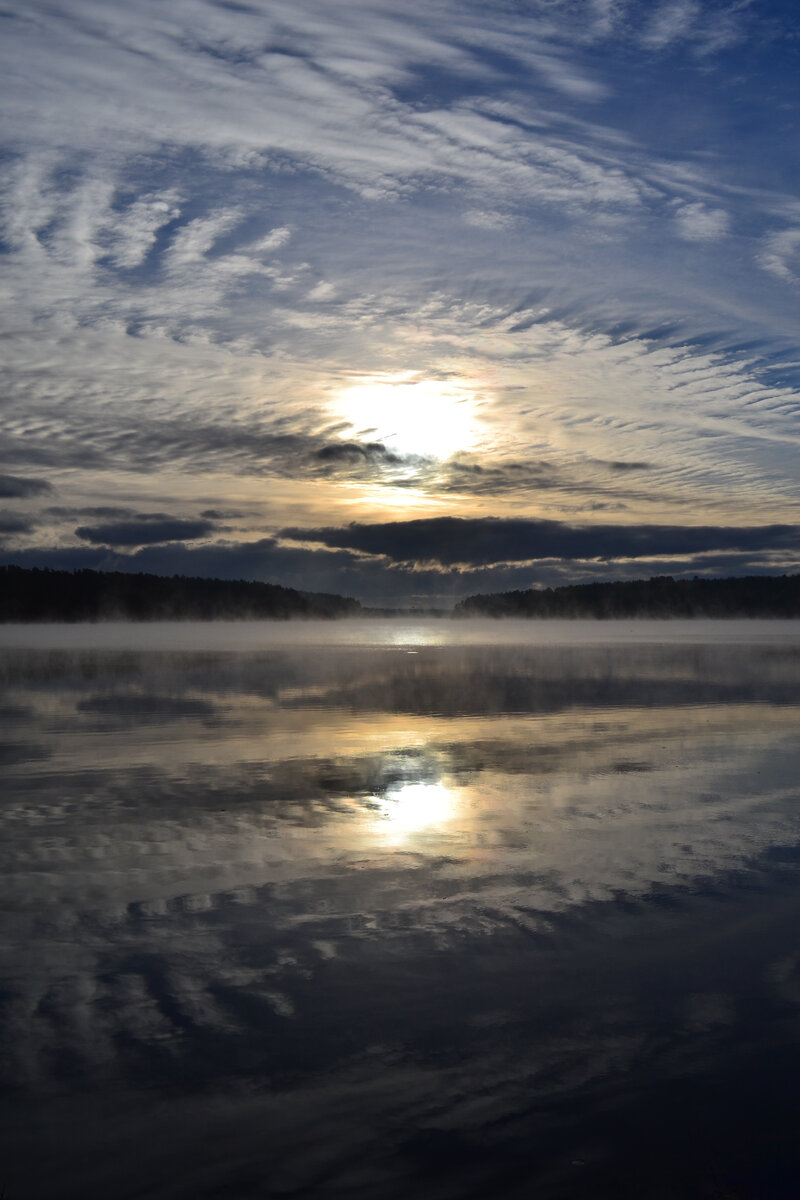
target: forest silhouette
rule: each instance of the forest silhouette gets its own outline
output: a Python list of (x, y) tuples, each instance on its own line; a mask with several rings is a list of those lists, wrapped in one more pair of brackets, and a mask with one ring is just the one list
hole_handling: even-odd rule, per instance
[(800, 575), (778, 577), (756, 576), (721, 578), (675, 578), (665, 575), (643, 580), (604, 582), (470, 596), (455, 606), (455, 615), (467, 617), (480, 616), (542, 618), (731, 618), (800, 618)]
[(0, 622), (74, 622), (118, 619), (131, 621), (249, 619), (330, 618), (357, 614), (362, 610), (358, 601), (340, 596), (300, 591), (268, 583), (216, 579), (175, 575), (167, 577), (141, 573), (105, 572), (84, 569), (73, 572), (6, 565), (0, 568)]
[[(307, 592), (269, 583), (172, 575), (35, 568), (0, 565), (0, 622), (73, 622), (107, 620), (223, 620), (317, 618), (330, 619), (352, 616), (401, 616), (413, 610), (364, 607), (355, 599), (334, 594)], [(800, 618), (800, 575), (683, 579), (661, 576), (643, 580), (603, 582), (469, 596), (454, 606), (453, 617), (582, 618)], [(449, 615), (442, 610), (425, 609), (425, 615)]]

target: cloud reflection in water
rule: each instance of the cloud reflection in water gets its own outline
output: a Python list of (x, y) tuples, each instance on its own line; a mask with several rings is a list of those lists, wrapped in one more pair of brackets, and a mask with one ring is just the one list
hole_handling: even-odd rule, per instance
[[(372, 1198), (520, 1196), (640, 1200), (625, 1166), (630, 1121), (652, 1145), (678, 1087), (708, 1101), (702, 1119), (707, 1158), (719, 1143), (705, 1113), (719, 1112), (720, 1129), (750, 1128), (740, 1145), (763, 1146), (767, 1118), (780, 1131), (781, 1070), (768, 1066), (770, 1045), (796, 1070), (797, 977), (800, 653), (797, 640), (737, 647), (652, 643), (608, 646), (576, 627), (577, 646), (479, 644), (435, 645), (399, 629), (384, 646), (303, 649), (281, 643), (252, 655), (20, 651), (0, 654), (7, 765), (0, 817), (0, 1032), (8, 1049), (6, 1081), (14, 1090), (0, 1138), (12, 1200), (104, 1200), (108, 1194), (175, 1200), (207, 1196), (364, 1194)], [(692, 1141), (675, 1133), (666, 1158), (677, 1173)], [(715, 1078), (726, 1078), (724, 1101), (709, 1096)], [(102, 1141), (121, 1148), (97, 1168)], [(671, 1194), (695, 1200), (675, 1175)], [(746, 1087), (730, 1075), (747, 1058)], [(198, 1148), (197, 1123), (213, 1134)]]

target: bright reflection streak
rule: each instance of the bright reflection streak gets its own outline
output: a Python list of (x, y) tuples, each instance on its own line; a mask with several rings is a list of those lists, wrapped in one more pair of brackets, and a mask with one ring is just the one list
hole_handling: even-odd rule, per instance
[(456, 804), (454, 794), (441, 783), (408, 783), (381, 797), (375, 797), (374, 804), (382, 821), (389, 824), (383, 828), (394, 837), (402, 837), (431, 829), (446, 823), (452, 819), (456, 811)]
[(437, 646), (443, 643), (443, 632), (445, 636), (449, 631), (448, 627), (432, 622), (426, 622), (401, 624), (396, 622), (393, 628), (387, 630), (387, 640), (388, 644), (398, 647)]

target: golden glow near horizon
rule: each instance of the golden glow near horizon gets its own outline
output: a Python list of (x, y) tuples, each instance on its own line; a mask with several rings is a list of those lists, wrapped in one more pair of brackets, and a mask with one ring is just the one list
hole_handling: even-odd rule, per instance
[(335, 414), (349, 423), (357, 437), (382, 442), (388, 449), (402, 455), (415, 455), (443, 459), (460, 450), (470, 450), (477, 444), (478, 436), (475, 419), (475, 394), (469, 386), (449, 380), (418, 380), (406, 374), (393, 374), (360, 379), (340, 390), (332, 401)]

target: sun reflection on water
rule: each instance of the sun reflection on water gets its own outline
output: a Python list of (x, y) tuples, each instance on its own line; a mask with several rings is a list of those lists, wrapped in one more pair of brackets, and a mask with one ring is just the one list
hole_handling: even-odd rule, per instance
[(390, 791), (383, 796), (375, 797), (372, 803), (382, 830), (395, 841), (420, 833), (434, 832), (452, 820), (457, 810), (456, 798), (453, 791), (440, 782), (433, 783), (409, 782)]

